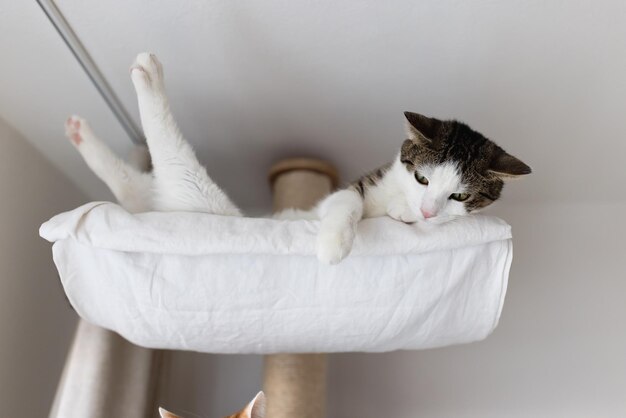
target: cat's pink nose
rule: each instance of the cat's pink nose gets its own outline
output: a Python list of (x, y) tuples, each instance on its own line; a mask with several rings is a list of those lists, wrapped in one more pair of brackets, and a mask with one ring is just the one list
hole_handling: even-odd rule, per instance
[(432, 212), (422, 209), (420, 209), (423, 216), (426, 219), (434, 217), (437, 214), (433, 212)]

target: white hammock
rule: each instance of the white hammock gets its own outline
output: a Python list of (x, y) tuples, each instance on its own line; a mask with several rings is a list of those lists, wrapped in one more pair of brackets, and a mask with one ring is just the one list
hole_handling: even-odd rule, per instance
[(68, 297), (80, 316), (95, 324), (116, 331), (131, 342), (146, 347), (218, 353), (338, 352), (355, 351), (373, 352), (429, 348), (481, 340), (491, 333), (497, 324), (504, 299), (512, 254), (511, 227), (498, 218), (473, 214), (428, 230), (384, 218), (362, 220), (352, 253), (337, 266), (320, 265), (315, 256), (315, 236), (319, 222), (228, 217), (188, 212), (131, 214), (113, 203), (95, 202), (56, 216), (41, 226), (40, 235), (53, 243), (54, 259)]

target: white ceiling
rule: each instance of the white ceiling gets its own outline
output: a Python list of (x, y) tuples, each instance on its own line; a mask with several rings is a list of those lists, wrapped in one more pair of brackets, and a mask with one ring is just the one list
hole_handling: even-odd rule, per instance
[[(57, 4), (136, 121), (138, 117), (127, 69), (137, 51), (155, 51), (164, 63), (168, 89), (179, 124), (212, 174), (244, 208), (268, 206), (269, 194), (265, 176), (270, 165), (282, 157), (299, 155), (324, 157), (338, 166), (346, 181), (392, 158), (403, 139), (402, 110), (412, 110), (443, 118), (460, 118), (532, 166), (535, 174), (508, 187), (504, 197), (511, 202), (624, 200), (626, 133), (626, 3), (622, 1), (455, 1), (451, 0), (397, 1), (167, 1), (126, 0), (106, 1), (57, 0)], [(0, 113), (94, 199), (109, 196), (63, 137), (63, 121), (69, 113), (79, 113), (91, 121), (98, 133), (120, 153), (126, 153), (131, 144), (35, 2), (0, 1), (2, 68), (0, 75)]]

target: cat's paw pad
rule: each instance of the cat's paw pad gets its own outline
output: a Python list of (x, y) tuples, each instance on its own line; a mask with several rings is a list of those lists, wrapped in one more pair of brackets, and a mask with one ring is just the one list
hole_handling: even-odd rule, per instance
[(76, 146), (80, 146), (83, 142), (85, 137), (83, 134), (87, 128), (89, 129), (87, 122), (82, 118), (78, 116), (74, 115), (68, 118), (65, 123), (65, 131), (66, 135), (72, 142)]
[(349, 229), (342, 231), (320, 231), (317, 237), (316, 247), (318, 260), (323, 263), (333, 265), (338, 263), (344, 259), (348, 255), (351, 250), (355, 235), (353, 231)]
[(163, 70), (162, 65), (155, 54), (145, 52), (138, 54), (130, 68), (131, 78), (136, 86), (152, 88), (156, 88), (162, 85)]
[(418, 219), (414, 212), (404, 203), (400, 202), (391, 202), (387, 208), (387, 213), (390, 218), (406, 223), (415, 223)]

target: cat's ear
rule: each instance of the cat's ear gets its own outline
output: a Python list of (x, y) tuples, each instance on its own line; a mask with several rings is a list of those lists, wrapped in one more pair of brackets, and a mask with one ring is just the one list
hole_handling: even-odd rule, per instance
[(405, 128), (409, 139), (418, 142), (431, 142), (436, 136), (442, 124), (440, 120), (434, 118), (430, 118), (416, 113), (406, 111), (404, 114), (406, 119)]
[(255, 397), (246, 407), (242, 412), (240, 416), (242, 418), (265, 418), (266, 408), (266, 399), (264, 394), (261, 390)]
[(499, 148), (495, 153), (488, 170), (505, 180), (519, 177), (520, 176), (529, 174), (532, 172), (531, 168), (520, 160)]
[(159, 413), (161, 417), (162, 418), (182, 418), (160, 407), (159, 408)]

